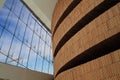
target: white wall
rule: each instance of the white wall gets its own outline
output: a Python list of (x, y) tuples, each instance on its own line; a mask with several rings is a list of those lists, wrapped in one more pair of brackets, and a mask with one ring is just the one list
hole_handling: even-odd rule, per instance
[(6, 0), (0, 0), (0, 9), (1, 9), (5, 1)]
[(0, 80), (2, 79), (15, 80), (52, 80), (53, 76), (54, 75), (51, 75), (47, 74), (34, 71), (25, 69), (22, 68), (9, 65), (8, 64), (0, 63)]
[(38, 16), (47, 27), (51, 30), (51, 26), (52, 16), (53, 11), (56, 4), (57, 0), (23, 0), (28, 7)]

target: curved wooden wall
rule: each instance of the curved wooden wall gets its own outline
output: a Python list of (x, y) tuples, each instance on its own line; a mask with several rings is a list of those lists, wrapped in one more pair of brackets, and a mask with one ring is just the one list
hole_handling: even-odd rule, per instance
[[(119, 0), (58, 0), (58, 1), (54, 10), (52, 21), (52, 33), (54, 60), (54, 74), (55, 80), (102, 80), (100, 79), (107, 80), (119, 80), (120, 76), (120, 68), (119, 70), (120, 64), (120, 36), (120, 4)], [(93, 69), (94, 67), (95, 71)]]

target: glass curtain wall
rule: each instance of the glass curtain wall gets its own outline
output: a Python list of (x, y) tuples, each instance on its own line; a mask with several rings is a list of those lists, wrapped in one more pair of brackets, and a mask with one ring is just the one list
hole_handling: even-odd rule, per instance
[(3, 7), (0, 11), (0, 62), (6, 63), (9, 64), (16, 66), (25, 68), (42, 72), (46, 73), (53, 74), (53, 64), (52, 53), (51, 38), (51, 34), (40, 21), (35, 18), (35, 17), (28, 9), (20, 0), (6, 0), (6, 1)]

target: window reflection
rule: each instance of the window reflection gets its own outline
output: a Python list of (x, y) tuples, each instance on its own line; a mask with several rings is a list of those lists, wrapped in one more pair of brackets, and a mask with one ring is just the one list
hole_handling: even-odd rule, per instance
[(43, 66), (43, 72), (48, 73), (48, 63), (45, 59), (43, 64), (44, 68)]
[(46, 43), (50, 46), (51, 41), (51, 37), (48, 33), (46, 40)]
[(49, 73), (53, 74), (53, 64), (51, 62), (49, 69)]
[(12, 5), (13, 6), (9, 9), (12, 11), (9, 11), (14, 13), (15, 8), (17, 5), (17, 1), (19, 0), (13, 0)]
[(8, 29), (13, 35), (17, 24), (17, 20), (18, 20), (17, 16), (15, 16), (11, 11), (7, 21), (6, 26), (7, 31)]
[(0, 48), (2, 52), (6, 55), (8, 54), (9, 49), (11, 42), (13, 34), (12, 36), (8, 31), (4, 30), (4, 31), (0, 39)]
[(4, 4), (7, 8), (11, 9), (12, 5), (14, 0), (6, 0), (5, 4)]
[(20, 55), (20, 58), (19, 63), (25, 66), (27, 66), (28, 57), (29, 53), (29, 48), (25, 45), (23, 44)]
[(28, 68), (34, 70), (35, 66), (36, 58), (36, 53), (32, 50), (31, 49), (30, 54), (28, 64)]
[(32, 38), (33, 32), (27, 27), (25, 34), (24, 43), (28, 45), (30, 48)]
[(10, 56), (13, 60), (14, 59), (18, 61), (20, 59), (18, 58), (19, 56), (21, 45), (21, 41), (20, 41), (14, 37), (11, 48), (9, 54), (9, 58)]
[(0, 36), (1, 38), (2, 31), (3, 29), (0, 25)]
[(3, 28), (4, 26), (6, 21), (9, 14), (9, 9), (8, 9), (5, 7), (3, 7), (0, 11), (0, 24)]
[(21, 13), (20, 19), (23, 21), (25, 21), (23, 22), (27, 24), (27, 20), (28, 20), (29, 13), (28, 9), (24, 6)]
[(44, 54), (45, 59), (49, 61), (50, 49), (51, 48), (47, 45), (46, 44), (45, 51), (45, 56)]
[(44, 50), (45, 44), (43, 40), (41, 38), (39, 46), (39, 51), (41, 56), (44, 56)]
[(43, 29), (41, 29), (41, 37), (45, 42), (46, 35), (46, 31)]
[(26, 25), (20, 20), (19, 20), (16, 31), (15, 36), (19, 38), (21, 40), (23, 40), (25, 29)]
[(37, 35), (40, 35), (41, 29), (41, 27), (39, 23), (37, 22), (36, 21), (35, 27), (35, 31)]
[(53, 59), (53, 55), (52, 57), (53, 53), (52, 55), (52, 48), (50, 51), (50, 61), (54, 60)]
[(38, 56), (37, 59), (36, 66), (35, 70), (41, 71), (42, 69), (43, 58), (40, 56)]
[(15, 0), (15, 1), (14, 5), (15, 3), (14, 8), (14, 12), (18, 17), (20, 15), (20, 11), (21, 11), (23, 5), (19, 0)]
[(35, 33), (33, 36), (32, 47), (32, 49), (36, 51), (37, 53), (38, 46), (39, 38)]
[(46, 73), (53, 74), (53, 66), (52, 59), (51, 38), (51, 34), (44, 26), (40, 21), (35, 18), (35, 17), (20, 0), (6, 0), (6, 2), (2, 9), (1, 8), (0, 15), (0, 62), (7, 63), (12, 65), (19, 66), (24, 68), (28, 68), (34, 70)]
[(35, 24), (35, 19), (34, 21), (33, 16), (32, 13), (29, 17), (28, 22), (28, 26), (32, 29), (30, 30), (34, 30)]

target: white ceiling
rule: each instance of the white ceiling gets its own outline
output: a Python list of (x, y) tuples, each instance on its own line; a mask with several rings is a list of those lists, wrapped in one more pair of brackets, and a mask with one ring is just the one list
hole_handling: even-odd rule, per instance
[(57, 1), (58, 0), (23, 0), (30, 9), (38, 16), (47, 27), (51, 30), (51, 26), (52, 14), (54, 10), (55, 5)]

